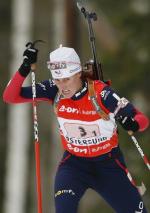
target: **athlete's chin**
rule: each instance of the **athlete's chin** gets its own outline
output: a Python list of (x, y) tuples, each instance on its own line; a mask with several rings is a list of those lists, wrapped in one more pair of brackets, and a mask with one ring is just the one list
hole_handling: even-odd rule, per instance
[(74, 94), (63, 94), (64, 98), (71, 98), (73, 95)]
[(67, 89), (65, 90), (61, 90), (61, 94), (62, 94), (64, 98), (70, 98), (75, 95), (76, 91), (76, 90), (71, 89), (73, 90), (71, 90)]

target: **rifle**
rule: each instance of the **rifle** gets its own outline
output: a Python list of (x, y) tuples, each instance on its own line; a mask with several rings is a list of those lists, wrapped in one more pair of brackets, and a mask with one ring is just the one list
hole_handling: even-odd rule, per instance
[(97, 59), (97, 55), (95, 41), (95, 37), (92, 24), (92, 21), (97, 21), (97, 14), (94, 12), (89, 12), (78, 2), (77, 1), (77, 6), (79, 10), (83, 13), (84, 16), (87, 21), (88, 27), (89, 39), (91, 46), (92, 54), (93, 58), (91, 63), (93, 66), (93, 70), (94, 80), (99, 80), (104, 81), (103, 73), (101, 63), (99, 63)]

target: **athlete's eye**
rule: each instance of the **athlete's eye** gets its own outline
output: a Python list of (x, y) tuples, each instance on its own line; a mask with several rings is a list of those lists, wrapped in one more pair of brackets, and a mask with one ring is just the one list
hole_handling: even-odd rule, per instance
[(60, 81), (60, 79), (54, 79), (55, 84), (56, 83), (59, 83)]

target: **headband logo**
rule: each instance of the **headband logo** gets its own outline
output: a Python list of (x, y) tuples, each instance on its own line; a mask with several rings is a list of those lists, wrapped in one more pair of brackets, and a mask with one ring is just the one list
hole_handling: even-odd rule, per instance
[(50, 63), (50, 69), (52, 70), (56, 70), (59, 69), (57, 70), (62, 69), (66, 69), (67, 67), (67, 66), (66, 62), (57, 62), (53, 63)]
[(60, 70), (56, 70), (54, 71), (56, 75), (61, 76), (62, 74)]

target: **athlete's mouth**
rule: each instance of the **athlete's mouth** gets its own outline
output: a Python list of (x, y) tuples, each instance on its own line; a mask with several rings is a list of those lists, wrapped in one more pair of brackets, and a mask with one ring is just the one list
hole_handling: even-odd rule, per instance
[(66, 95), (70, 94), (71, 91), (69, 90), (62, 90), (62, 92), (65, 96)]

